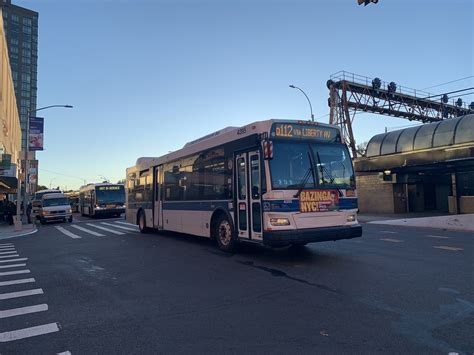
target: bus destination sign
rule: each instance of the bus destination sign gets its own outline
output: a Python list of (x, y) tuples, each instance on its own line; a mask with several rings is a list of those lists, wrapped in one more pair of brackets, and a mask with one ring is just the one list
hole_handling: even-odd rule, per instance
[(120, 190), (121, 188), (121, 186), (100, 186), (96, 188), (100, 191)]
[(271, 138), (292, 139), (305, 139), (324, 142), (332, 142), (336, 139), (338, 131), (336, 128), (329, 127), (310, 124), (300, 123), (274, 123), (271, 129), (270, 136)]

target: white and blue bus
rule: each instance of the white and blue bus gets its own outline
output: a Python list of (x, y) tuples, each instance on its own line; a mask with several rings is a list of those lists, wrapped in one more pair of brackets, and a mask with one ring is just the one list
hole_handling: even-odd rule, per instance
[(125, 212), (125, 193), (123, 184), (99, 183), (93, 183), (82, 186), (79, 191), (79, 200), (78, 209), (82, 216), (89, 216), (93, 217), (104, 216), (119, 216)]
[(358, 206), (354, 172), (351, 158), (337, 127), (319, 123), (285, 120), (266, 120), (239, 127), (229, 127), (188, 143), (181, 149), (158, 158), (139, 158), (134, 166), (126, 170), (126, 220), (139, 226), (141, 233), (152, 229), (171, 231), (213, 238), (221, 249), (232, 252), (239, 241), (255, 242), (270, 246), (303, 245), (314, 242), (355, 238), (362, 236), (362, 228), (357, 219)]

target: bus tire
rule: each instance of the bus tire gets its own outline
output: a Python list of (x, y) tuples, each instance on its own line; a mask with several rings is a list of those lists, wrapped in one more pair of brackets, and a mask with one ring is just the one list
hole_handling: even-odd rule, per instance
[(232, 225), (228, 217), (224, 214), (220, 214), (222, 215), (218, 216), (216, 221), (214, 224), (214, 229), (213, 234), (219, 248), (224, 251), (229, 253), (234, 252), (237, 246), (237, 241), (235, 237), (235, 233), (233, 231)]
[(138, 217), (138, 223), (139, 229), (141, 233), (148, 233), (150, 230), (151, 229), (146, 226), (146, 222), (145, 213), (142, 211), (140, 211)]

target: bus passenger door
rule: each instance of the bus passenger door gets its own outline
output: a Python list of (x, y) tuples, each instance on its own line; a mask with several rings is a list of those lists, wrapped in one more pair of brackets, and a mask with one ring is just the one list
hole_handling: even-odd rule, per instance
[(261, 170), (260, 155), (259, 151), (252, 151), (236, 155), (235, 159), (236, 175), (236, 213), (236, 220), (238, 235), (239, 238), (245, 239), (262, 240), (262, 220), (261, 197)]
[(237, 229), (239, 238), (249, 239), (250, 235), (248, 227), (248, 201), (247, 194), (248, 196), (247, 177), (247, 153), (236, 155), (235, 159), (236, 181), (236, 214), (235, 212)]
[(248, 153), (248, 173), (250, 185), (249, 186), (249, 198), (251, 229), (251, 239), (256, 240), (262, 240), (262, 219), (261, 196), (261, 169), (260, 152), (258, 151), (252, 151)]
[(153, 209), (154, 213), (153, 222), (153, 228), (163, 229), (162, 199), (161, 196), (162, 196), (163, 166), (159, 166), (154, 168), (154, 178), (153, 182), (154, 186), (153, 193)]

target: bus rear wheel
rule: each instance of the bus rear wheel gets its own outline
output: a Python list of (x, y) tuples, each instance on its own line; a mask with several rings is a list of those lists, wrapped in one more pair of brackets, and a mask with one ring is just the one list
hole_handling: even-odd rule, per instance
[(214, 234), (218, 247), (222, 250), (226, 252), (234, 252), (237, 246), (237, 242), (233, 232), (232, 226), (228, 219), (228, 217), (224, 215), (217, 218), (215, 225)]
[(141, 233), (148, 233), (150, 230), (146, 225), (145, 213), (142, 211), (140, 211), (138, 218), (138, 223), (139, 229)]

